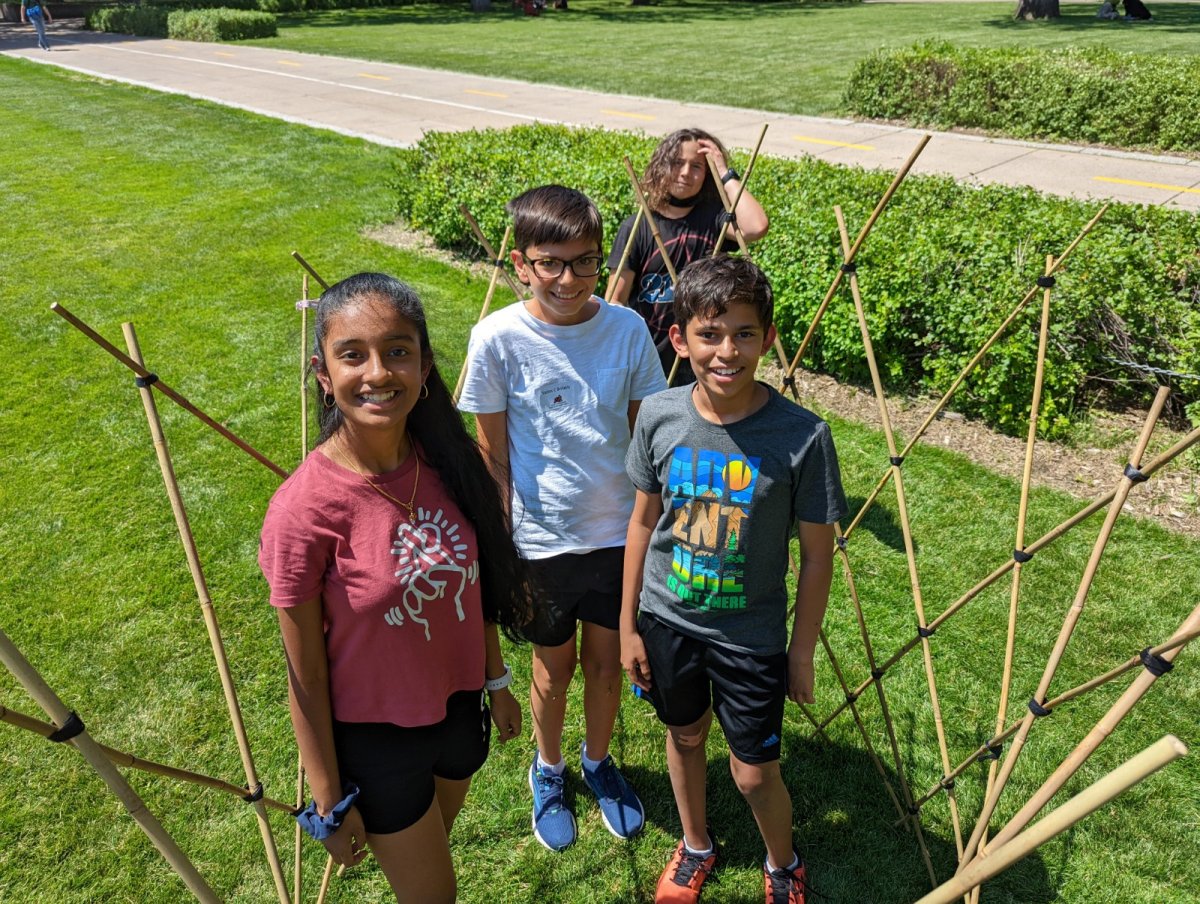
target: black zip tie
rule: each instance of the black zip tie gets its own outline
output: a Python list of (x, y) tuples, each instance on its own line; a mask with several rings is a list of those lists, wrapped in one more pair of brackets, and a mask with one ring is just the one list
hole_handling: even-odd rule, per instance
[(1124, 476), (1130, 480), (1134, 484), (1145, 482), (1150, 478), (1130, 463), (1127, 463), (1124, 469)]
[(857, 266), (855, 262), (850, 262), (841, 264), (840, 269), (844, 274), (854, 274), (857, 270)]
[(851, 692), (847, 692), (846, 697), (847, 703), (852, 704), (856, 702), (859, 697), (858, 693)]
[(1036, 281), (1037, 286), (1043, 288), (1053, 288), (1056, 283), (1055, 277), (1042, 275), (1038, 277)]
[(904, 456), (889, 456), (889, 460), (892, 465), (898, 467), (902, 465), (904, 460)]
[(985, 750), (980, 753), (977, 757), (977, 761), (999, 760), (1003, 745), (1001, 742), (996, 744), (989, 744), (985, 745)]
[(918, 815), (920, 811), (920, 807), (915, 804), (909, 804), (907, 807), (908, 814), (914, 817)]
[(885, 673), (882, 669), (876, 668), (871, 671), (871, 675), (874, 680), (878, 681), (883, 678)]
[(933, 636), (936, 632), (936, 628), (931, 628), (924, 626), (918, 626), (917, 632), (920, 637), (926, 639)]
[(505, 260), (502, 258), (498, 258), (493, 262), (493, 266), (497, 268), (503, 268), (505, 264)]
[(159, 380), (157, 374), (150, 372), (145, 377), (139, 376), (135, 376), (135, 383), (138, 388), (147, 388), (151, 386)]
[(781, 382), (784, 387), (792, 389), (794, 392), (796, 389), (796, 379), (794, 374), (790, 376), (785, 376)]
[(1028, 562), (1033, 558), (1033, 554), (1024, 551), (1020, 549), (1013, 549), (1013, 559), (1018, 563), (1024, 563)]
[(253, 792), (247, 794), (241, 797), (244, 801), (251, 804), (260, 801), (263, 797), (263, 786), (261, 782), (258, 782)]
[(75, 711), (71, 711), (62, 726), (58, 728), (50, 734), (46, 736), (47, 740), (56, 743), (62, 743), (68, 741), (77, 736), (85, 730), (85, 725), (81, 719)]
[(952, 778), (948, 779), (944, 778), (938, 781), (942, 789), (948, 792), (953, 790), (955, 786), (955, 780)]
[(1028, 704), (1028, 707), (1031, 713), (1036, 717), (1043, 717), (1051, 714), (1052, 710), (1048, 709), (1038, 702), (1036, 698), (1031, 698)]
[(840, 550), (845, 551), (848, 546), (848, 538), (844, 535), (838, 535), (835, 539), (836, 544)]
[(1140, 657), (1143, 665), (1153, 676), (1160, 677), (1173, 669), (1173, 663), (1161, 656), (1151, 652), (1151, 648), (1147, 647), (1140, 652)]

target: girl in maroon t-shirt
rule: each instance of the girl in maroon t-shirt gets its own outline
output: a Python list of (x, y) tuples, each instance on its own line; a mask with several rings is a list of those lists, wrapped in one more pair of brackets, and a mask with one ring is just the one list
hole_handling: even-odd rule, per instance
[(508, 688), (512, 675), (501, 656), (499, 628), (511, 637), (529, 619), (529, 580), (512, 542), (498, 490), (475, 443), (466, 432), (433, 360), (423, 308), (409, 286), (381, 274), (358, 274), (326, 290), (318, 305), (313, 365), (321, 403), (321, 442), (274, 495), (264, 522), (259, 559), (277, 609), (288, 663), (290, 710), (313, 801), (297, 818), (340, 864), (356, 864), (370, 847), (400, 901), (454, 901), (456, 887), (447, 836), (475, 773), (486, 758), (492, 721), (502, 743), (520, 734), (521, 708)]

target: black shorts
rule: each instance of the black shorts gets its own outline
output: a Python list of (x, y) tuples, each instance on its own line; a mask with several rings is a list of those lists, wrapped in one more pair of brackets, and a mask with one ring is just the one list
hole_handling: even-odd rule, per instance
[(451, 780), (469, 779), (486, 761), (490, 740), (490, 716), (482, 690), (453, 693), (447, 701), (446, 718), (432, 726), (402, 727), (387, 723), (350, 723), (334, 721), (333, 730), (340, 774), (343, 781), (355, 783), (361, 791), (356, 803), (368, 833), (389, 834), (408, 828), (422, 818), (435, 798), (435, 777)]
[(742, 762), (756, 764), (779, 760), (782, 726), (787, 687), (787, 654), (759, 655), (743, 653), (683, 634), (649, 615), (639, 614), (637, 626), (644, 643), (652, 677), (648, 696), (663, 724), (674, 727), (684, 727), (698, 721), (711, 706), (722, 728), (731, 752)]
[(535, 645), (553, 647), (561, 645), (574, 638), (578, 621), (585, 621), (616, 631), (619, 627), (623, 576), (624, 546), (618, 546), (579, 554), (568, 553), (528, 562), (538, 594), (531, 623), (522, 629), (523, 637)]

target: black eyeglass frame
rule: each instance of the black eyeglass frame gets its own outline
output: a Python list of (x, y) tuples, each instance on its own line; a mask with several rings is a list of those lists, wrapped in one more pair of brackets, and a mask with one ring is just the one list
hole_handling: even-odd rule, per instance
[[(599, 253), (589, 253), (568, 261), (556, 258), (541, 258), (535, 259), (522, 257), (538, 276), (545, 279), (556, 279), (569, 267), (575, 276), (582, 279), (591, 278), (599, 275), (604, 267), (604, 259)], [(587, 260), (592, 260), (596, 261), (595, 271), (586, 273), (580, 273), (575, 264)], [(556, 272), (551, 273), (545, 271), (546, 264), (557, 265)]]

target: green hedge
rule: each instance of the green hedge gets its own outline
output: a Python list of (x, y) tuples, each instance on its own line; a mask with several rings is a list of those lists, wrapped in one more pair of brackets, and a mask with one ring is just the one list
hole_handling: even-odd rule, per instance
[(211, 42), (275, 36), (277, 32), (276, 17), (271, 13), (237, 9), (220, 8), (216, 9), (176, 10), (168, 14), (168, 34), (172, 39)]
[(120, 5), (118, 6), (97, 8), (90, 11), (86, 18), (86, 28), (96, 31), (150, 37), (166, 37), (168, 33), (167, 19), (169, 10), (161, 7), (148, 5)]
[[(877, 356), (890, 389), (941, 394), (1043, 270), (1045, 254), (1059, 254), (1097, 210), (1097, 205), (1043, 196), (1029, 189), (965, 186), (943, 177), (909, 176), (859, 255), (859, 275)], [(1041, 429), (1047, 437), (1064, 433), (1073, 415), (1096, 402), (1143, 404), (1154, 394), (1154, 383), (1105, 359), (1128, 360), (1195, 374), (1200, 365), (1200, 219), (1182, 212), (1115, 204), (1072, 258), (1055, 291)], [(626, 133), (523, 125), (507, 130), (427, 134), (415, 149), (399, 152), (395, 186), (400, 214), (444, 246), (478, 250), (457, 205), (466, 204), (490, 237), (499, 238), (505, 225), (504, 203), (520, 190), (539, 183), (558, 182), (584, 189), (600, 206), (610, 241), (620, 220), (631, 212), (631, 192), (620, 158), (627, 153), (638, 170), (645, 164), (655, 140)], [(862, 226), (892, 176), (818, 162), (760, 158), (751, 185), (772, 218), (771, 233), (754, 247), (754, 256), (770, 275), (779, 299), (777, 323), (789, 354), (794, 352), (841, 260), (832, 205), (841, 203), (853, 233)], [(955, 407), (1013, 434), (1024, 432), (1033, 378), (1039, 301), (1033, 304), (956, 396)], [(856, 316), (847, 293), (832, 304), (806, 363), (848, 381), (869, 383)], [(1191, 402), (1193, 416), (1200, 418), (1200, 386), (1184, 381), (1176, 401)]]
[(926, 42), (906, 49), (878, 51), (860, 61), (852, 72), (842, 101), (846, 112), (865, 117), (899, 120), (936, 128), (976, 128), (1016, 137), (1178, 150), (1200, 150), (1200, 61), (1200, 57), (1135, 55), (1098, 47), (1078, 50), (1046, 50), (1015, 48), (963, 48), (940, 42)]

